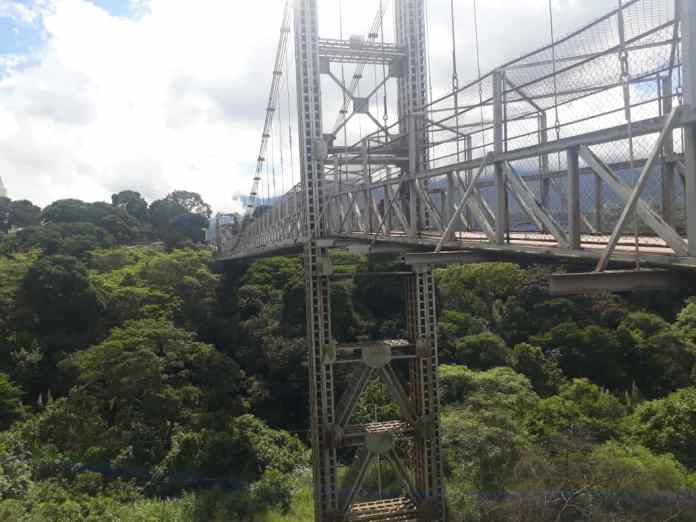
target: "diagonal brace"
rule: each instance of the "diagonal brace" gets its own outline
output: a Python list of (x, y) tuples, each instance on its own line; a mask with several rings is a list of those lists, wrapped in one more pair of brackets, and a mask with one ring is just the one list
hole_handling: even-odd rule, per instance
[(365, 446), (360, 447), (350, 468), (341, 486), (339, 496), (339, 510), (343, 512), (347, 511), (363, 484), (368, 467), (374, 456), (369, 452)]
[[(455, 205), (455, 212), (445, 228), (441, 238), (436, 247), (435, 252), (440, 252), (445, 239), (450, 233), (456, 222), (458, 217), (463, 212), (464, 205), (474, 190), (476, 183), (484, 171), (491, 157), (490, 152), (484, 159), (475, 175), (471, 181), (459, 203)], [(457, 172), (457, 177), (460, 183), (463, 184)]]
[(386, 384), (393, 399), (398, 406), (404, 418), (412, 424), (416, 424), (417, 416), (416, 411), (412, 402), (402, 385), (399, 379), (391, 365), (387, 364), (382, 370), (382, 378)]
[(636, 207), (645, 184), (652, 168), (662, 149), (663, 144), (667, 136), (671, 131), (677, 116), (680, 111), (680, 107), (676, 106), (672, 111), (668, 117), (662, 130), (639, 177), (616, 225), (613, 231), (606, 248), (597, 266), (596, 271), (601, 272), (606, 269), (608, 262), (618, 243), (621, 235), (629, 217)]
[[(687, 255), (688, 248), (686, 243), (676, 231), (643, 199), (639, 198), (636, 203), (635, 210), (644, 223), (648, 226), (666, 242), (668, 246), (674, 250), (677, 255)], [(606, 163), (604, 162), (586, 146), (580, 146), (579, 153), (583, 159), (607, 184), (615, 192), (625, 200), (629, 199), (631, 195), (631, 188), (622, 182)]]
[(533, 193), (526, 183), (518, 174), (510, 164), (506, 162), (505, 167), (508, 172), (507, 182), (511, 190), (515, 196), (524, 202), (523, 208), (527, 211), (532, 219), (537, 220), (552, 234), (562, 248), (566, 248), (570, 245), (567, 236), (555, 219), (544, 209), (536, 199)]
[(414, 503), (419, 504), (422, 499), (410, 474), (408, 469), (394, 448), (385, 455), (385, 456), (394, 469), (397, 475), (402, 482), (408, 493), (410, 498)]
[(337, 425), (343, 428), (349, 421), (356, 406), (360, 396), (372, 376), (374, 369), (364, 366), (353, 375), (353, 377), (351, 386), (343, 393), (336, 408), (336, 415), (335, 420)]

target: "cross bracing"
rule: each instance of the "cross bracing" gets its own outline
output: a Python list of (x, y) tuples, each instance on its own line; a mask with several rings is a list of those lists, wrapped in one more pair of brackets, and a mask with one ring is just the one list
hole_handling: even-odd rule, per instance
[[(595, 265), (595, 273), (607, 277), (584, 279), (588, 289), (654, 288), (675, 279), (669, 273), (644, 267), (696, 269), (696, 3), (670, 0), (626, 0), (608, 14), (543, 48), (502, 65), (468, 83), (460, 84), (455, 69), (446, 95), (432, 97), (427, 50), (428, 31), (424, 0), (394, 0), (388, 30), (385, 18), (388, 1), (382, 2), (367, 35), (333, 38), (320, 38), (316, 0), (296, 0), (292, 6), (294, 28), (285, 13), (251, 205), (240, 225), (218, 227), (219, 259), (229, 260), (302, 253), (305, 260), (315, 492), (316, 520), (445, 520), (440, 457), (435, 304), (431, 267), (438, 264), (524, 256), (562, 261), (577, 260)], [(332, 277), (328, 249), (360, 246), (365, 253), (388, 249), (401, 251), (413, 271), (403, 276), (407, 294), (408, 339), (363, 346), (337, 346), (332, 337), (329, 291)], [(289, 30), (293, 32), (297, 120), (295, 125), (301, 175), (284, 194), (270, 188), (276, 174), (265, 158), (283, 77), (289, 90)], [(351, 412), (368, 379), (382, 378), (400, 412), (402, 418), (370, 426), (350, 425)], [(402, 497), (360, 503), (360, 489), (367, 469), (378, 456), (390, 464), (402, 481)], [(332, 370), (336, 364), (355, 365), (354, 379), (348, 390), (336, 390)], [(337, 449), (346, 446), (358, 448), (342, 484), (337, 471)], [(607, 272), (610, 264), (634, 265), (643, 272)], [(336, 124), (327, 124), (329, 100), (338, 101)], [(579, 282), (564, 278), (557, 287), (577, 292)]]

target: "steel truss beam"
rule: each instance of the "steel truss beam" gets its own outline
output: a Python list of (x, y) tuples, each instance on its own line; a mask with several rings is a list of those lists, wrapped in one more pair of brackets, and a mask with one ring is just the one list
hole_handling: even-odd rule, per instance
[(406, 52), (400, 47), (393, 44), (383, 44), (369, 41), (349, 40), (327, 39), (320, 39), (319, 44), (319, 50), (320, 58), (328, 62), (366, 64), (384, 64), (388, 65), (394, 62), (400, 62), (406, 58)]

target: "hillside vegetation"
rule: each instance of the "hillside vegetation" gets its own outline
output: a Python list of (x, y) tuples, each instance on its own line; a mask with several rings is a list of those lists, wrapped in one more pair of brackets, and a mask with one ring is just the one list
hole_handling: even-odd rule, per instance
[[(112, 204), (62, 200), (43, 209), (0, 197), (0, 521), (306, 521), (313, 518), (308, 436), (307, 375), (302, 261), (298, 258), (270, 258), (247, 264), (216, 265), (213, 251), (201, 241), (211, 210), (197, 194), (178, 191), (150, 205), (133, 191), (114, 194)], [(449, 520), (456, 522), (550, 521), (696, 521), (696, 301), (683, 293), (653, 293), (555, 298), (548, 293), (548, 269), (507, 263), (453, 266), (437, 271), (443, 436)], [(336, 270), (348, 274), (332, 286), (333, 333), (339, 342), (405, 337), (404, 301), (399, 277), (355, 277), (360, 272), (403, 270), (393, 258), (361, 258), (337, 251), (333, 259)], [(393, 417), (396, 410), (382, 384), (374, 380), (356, 409), (354, 422)], [(361, 499), (373, 498), (379, 490), (401, 493), (387, 466), (369, 472)], [(336, 371), (339, 385), (351, 378), (345, 371)], [(351, 452), (339, 453), (341, 464), (350, 464)]]

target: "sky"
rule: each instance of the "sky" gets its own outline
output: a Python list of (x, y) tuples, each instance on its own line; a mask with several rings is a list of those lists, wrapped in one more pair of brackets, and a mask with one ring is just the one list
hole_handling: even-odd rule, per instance
[[(196, 191), (218, 211), (237, 211), (242, 207), (238, 197), (249, 193), (255, 168), (282, 14), (282, 0), (0, 0), (0, 174), (12, 199), (29, 199), (43, 207), (54, 200), (71, 197), (91, 201), (109, 201), (112, 193), (127, 189), (138, 190), (149, 202), (175, 190)], [(548, 0), (478, 0), (481, 69), (485, 72), (502, 63), (550, 42)], [(445, 91), (451, 80), (450, 0), (428, 0), (430, 47), (434, 92)], [(344, 36), (366, 33), (381, 0), (339, 0), (319, 0), (321, 37), (338, 37), (341, 6)], [(616, 6), (619, 0), (552, 0), (557, 37), (585, 24)], [(476, 77), (473, 31), (473, 0), (455, 0), (456, 36), (460, 85)], [(288, 142), (280, 150), (290, 157)]]

